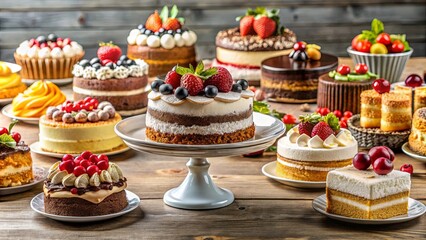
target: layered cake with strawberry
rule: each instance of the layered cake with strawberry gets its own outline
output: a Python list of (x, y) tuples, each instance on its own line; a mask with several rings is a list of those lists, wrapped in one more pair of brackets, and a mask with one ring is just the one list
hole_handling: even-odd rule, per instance
[(321, 53), (318, 45), (312, 44), (308, 44), (304, 42), (298, 42), (293, 46), (293, 50), (289, 55), (285, 55), (269, 58), (262, 62), (261, 71), (261, 89), (266, 92), (268, 96), (268, 100), (280, 102), (293, 103), (298, 103), (317, 102), (318, 80), (320, 76), (336, 68), (338, 63), (338, 57), (329, 54)]
[(149, 139), (157, 142), (177, 144), (194, 144), (198, 145), (231, 143), (244, 141), (253, 138), (255, 129), (253, 121), (253, 101), (254, 93), (248, 89), (248, 81), (240, 80), (234, 83), (231, 75), (223, 66), (205, 69), (201, 61), (196, 68), (187, 68), (179, 67), (168, 72), (165, 81), (156, 80), (151, 84), (152, 91), (148, 96), (148, 107), (146, 117), (146, 135)]
[(149, 76), (152, 77), (165, 74), (175, 65), (187, 67), (191, 64), (195, 65), (196, 59), (195, 44), (197, 40), (197, 35), (192, 31), (184, 28), (184, 18), (178, 17), (178, 9), (175, 4), (170, 10), (167, 6), (164, 6), (160, 14), (156, 11), (150, 15), (144, 24), (139, 25), (137, 29), (131, 30), (127, 38), (128, 45), (127, 52), (127, 56), (132, 60), (140, 59), (144, 60), (149, 66)]
[(11, 113), (15, 116), (19, 117), (32, 118), (37, 118), (45, 114), (48, 107), (58, 105), (63, 103), (66, 99), (65, 94), (53, 83), (49, 81), (44, 81), (40, 80), (40, 81), (35, 82), (30, 86), (22, 93), (20, 93), (13, 99), (12, 104)]
[(0, 99), (7, 99), (15, 97), (17, 95), (22, 92), (26, 89), (26, 84), (22, 83), (20, 75), (17, 72), (13, 72), (11, 68), (8, 63), (0, 61)]
[(52, 33), (47, 36), (38, 36), (37, 38), (23, 41), (16, 50), (14, 56), (16, 63), (22, 66), (21, 75), (24, 81), (31, 83), (38, 80), (67, 80), (72, 78), (72, 71), (73, 65), (77, 62), (84, 56), (84, 52), (82, 46), (69, 38), (62, 38)]
[(261, 62), (265, 59), (281, 55), (289, 54), (296, 40), (296, 35), (290, 30), (284, 27), (280, 27), (279, 16), (279, 9), (274, 9), (268, 10), (262, 6), (255, 9), (248, 9), (244, 16), (236, 17), (239, 22), (239, 27), (219, 31), (216, 37), (216, 58), (212, 65), (226, 67), (231, 73), (234, 79), (247, 79), (251, 84), (259, 85)]
[(358, 146), (356, 141), (348, 130), (344, 129), (340, 129), (338, 118), (332, 113), (322, 116), (316, 113), (300, 117), (300, 123), (295, 127), (289, 130), (286, 136), (278, 141), (277, 152), (277, 157), (276, 174), (281, 177), (294, 180), (309, 181), (316, 182), (321, 181), (325, 181), (329, 171), (339, 168), (347, 166), (351, 164), (353, 155), (357, 153)]
[(119, 212), (125, 208), (128, 204), (125, 190), (127, 186), (127, 180), (123, 175), (122, 171), (118, 165), (109, 161), (108, 157), (102, 154), (98, 155), (93, 154), (89, 151), (84, 151), (77, 157), (67, 154), (63, 156), (62, 160), (55, 163), (50, 167), (47, 179), (44, 183), (43, 189), (44, 195), (44, 204), (45, 212), (49, 214), (68, 216), (93, 216), (110, 214)]
[(82, 100), (88, 97), (93, 97), (101, 101), (107, 101), (111, 103), (120, 115), (125, 116), (129, 116), (139, 114), (146, 111), (147, 101), (147, 96), (150, 89), (148, 82), (148, 65), (142, 60), (131, 60), (126, 55), (122, 55), (121, 49), (117, 46), (111, 43), (101, 43), (97, 53), (97, 57), (90, 60), (84, 59), (80, 61), (74, 66), (73, 73), (74, 77), (73, 86), (73, 92), (74, 100)]
[(12, 128), (18, 122), (15, 120), (10, 124), (8, 128), (0, 127), (0, 188), (17, 186), (29, 183), (33, 180), (32, 160), (31, 156), (30, 149), (21, 139), (20, 133), (16, 132), (12, 132)]
[(350, 111), (356, 114), (360, 113), (360, 96), (363, 91), (370, 89), (372, 89), (372, 83), (378, 76), (368, 71), (368, 67), (364, 64), (357, 64), (352, 72), (349, 66), (342, 64), (337, 69), (322, 75), (319, 78), (317, 103), (318, 107), (325, 107), (342, 111)]
[(48, 152), (76, 154), (86, 150), (96, 153), (103, 153), (121, 149), (125, 147), (123, 141), (115, 134), (114, 129), (115, 125), (121, 120), (121, 116), (116, 112), (114, 107), (110, 103), (106, 101), (99, 103), (97, 99), (88, 97), (83, 100), (73, 102), (69, 101), (55, 107), (48, 108), (47, 113), (40, 118), (39, 127), (39, 138), (41, 149)]
[[(394, 153), (388, 148), (383, 146), (379, 146), (371, 149), (367, 154), (362, 152), (355, 155), (353, 159), (353, 166), (350, 166), (330, 171), (327, 177), (326, 190), (326, 211), (330, 213), (353, 218), (368, 219), (386, 219), (401, 215), (407, 214), (408, 210), (408, 203), (411, 185), (410, 173), (396, 170), (393, 170), (394, 166)], [(369, 168), (371, 164), (373, 169)]]

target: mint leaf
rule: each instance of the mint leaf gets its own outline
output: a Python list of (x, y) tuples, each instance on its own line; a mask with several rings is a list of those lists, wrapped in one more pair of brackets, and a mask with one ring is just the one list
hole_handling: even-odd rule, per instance
[(19, 121), (17, 119), (13, 119), (11, 123), (10, 122), (8, 129), (8, 131), (10, 134), (13, 128)]
[(182, 17), (178, 17), (177, 19), (181, 24), (182, 26), (185, 22), (185, 19)]
[(371, 31), (376, 35), (377, 35), (383, 32), (384, 30), (384, 26), (383, 22), (382, 22), (379, 20), (375, 18), (374, 18), (371, 23)]
[(11, 148), (15, 148), (16, 146), (16, 142), (10, 135), (6, 134), (2, 134), (0, 137), (0, 144), (3, 144)]
[(217, 68), (213, 67), (208, 69), (207, 69), (201, 73), (203, 80), (204, 78), (207, 79), (216, 74), (217, 74)]
[(179, 66), (177, 66), (176, 71), (178, 74), (182, 76), (188, 73), (193, 73), (193, 71), (191, 69)]
[(200, 61), (197, 65), (195, 70), (195, 74), (199, 74), (204, 70), (204, 66), (203, 61)]
[(270, 105), (265, 102), (258, 101), (254, 101), (253, 104), (253, 110), (254, 112), (258, 112), (263, 114), (270, 115), (280, 120), (282, 120), (282, 119), (285, 114), (286, 113), (279, 112), (275, 110), (270, 110)]
[(173, 6), (170, 12), (170, 18), (176, 18), (178, 14), (178, 9), (176, 5), (173, 5)]
[(193, 74), (194, 72), (194, 68), (191, 63), (189, 66), (189, 70), (190, 69)]
[(165, 5), (162, 9), (160, 15), (160, 17), (164, 23), (167, 19), (169, 14), (168, 7)]

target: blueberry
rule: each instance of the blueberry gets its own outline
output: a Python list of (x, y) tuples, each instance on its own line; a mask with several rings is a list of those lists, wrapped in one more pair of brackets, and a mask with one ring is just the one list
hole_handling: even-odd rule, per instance
[(161, 33), (165, 32), (165, 29), (164, 28), (160, 28), (158, 32)]
[(105, 65), (105, 66), (110, 68), (112, 70), (116, 68), (116, 64), (112, 62), (110, 62)]
[(174, 31), (172, 30), (168, 30), (167, 33), (173, 35), (174, 33)]
[(176, 33), (180, 33), (178, 34), (182, 33), (182, 29), (178, 29), (177, 28)]
[(90, 66), (90, 62), (86, 59), (84, 59), (80, 61), (79, 64), (79, 65), (83, 67), (87, 67)]
[(242, 79), (241, 79), (237, 81), (237, 84), (241, 85), (242, 89), (242, 90), (246, 90), (247, 89), (249, 85), (247, 81), (248, 80)]
[(160, 32), (155, 32), (154, 35), (156, 36), (160, 36)]
[(159, 92), (164, 95), (172, 94), (173, 92), (173, 86), (170, 84), (162, 84), (159, 88)]
[(158, 92), (159, 91), (159, 87), (164, 84), (164, 81), (159, 79), (156, 80), (151, 83), (151, 88), (154, 92)]
[(122, 55), (121, 57), (120, 55), (120, 60), (125, 61), (129, 59), (127, 56), (128, 55)]
[(149, 35), (148, 36), (152, 34), (152, 31), (148, 29), (145, 31), (145, 35)]
[(186, 88), (182, 87), (178, 87), (177, 89), (176, 87), (175, 93), (175, 97), (181, 100), (187, 98), (189, 94)]
[(233, 84), (232, 87), (231, 91), (234, 92), (236, 92), (241, 93), (242, 89), (242, 86), (240, 84), (236, 83), (237, 84)]
[(101, 68), (103, 66), (99, 63), (98, 63), (91, 64), (93, 65), (91, 66), (97, 70)]
[(145, 28), (141, 28), (143, 29), (140, 29), (140, 32), (141, 34), (145, 34), (146, 29)]
[(58, 36), (52, 33), (50, 33), (47, 38), (47, 40), (52, 42), (56, 42), (58, 37), (56, 37)]
[(47, 41), (46, 37), (44, 36), (38, 36), (36, 40), (37, 40), (38, 43), (43, 44), (41, 43), (46, 43)]
[(289, 55), (289, 58), (293, 58), (295, 52), (296, 51), (292, 50)]
[(141, 30), (145, 27), (143, 26), (145, 25), (142, 24), (138, 25), (137, 29), (138, 28), (140, 30)]
[(209, 85), (204, 88), (205, 96), (210, 98), (214, 98), (218, 93), (218, 88), (216, 86), (212, 85)]
[(125, 64), (122, 60), (118, 60), (116, 63), (117, 66), (124, 66)]
[(300, 51), (296, 51), (293, 56), (293, 59), (296, 61), (305, 61), (309, 58), (308, 57), (306, 53), (307, 52), (302, 51), (298, 50)]
[(136, 62), (133, 60), (129, 59), (125, 61), (126, 65), (129, 66), (136, 65)]
[(96, 57), (94, 59), (93, 57), (90, 61), (90, 64), (93, 65), (96, 63), (101, 63), (100, 59)]

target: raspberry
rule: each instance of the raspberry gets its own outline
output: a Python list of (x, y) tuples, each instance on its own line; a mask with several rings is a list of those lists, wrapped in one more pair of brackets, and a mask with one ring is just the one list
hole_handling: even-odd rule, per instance
[(194, 75), (194, 74), (189, 73), (184, 75), (183, 75), (181, 79), (181, 85), (179, 86), (186, 88), (191, 96), (195, 96), (196, 95), (202, 91), (204, 87), (203, 82), (200, 78)]
[(231, 75), (227, 69), (222, 67), (216, 67), (218, 73), (214, 75), (209, 78), (204, 82), (204, 86), (211, 85), (213, 85), (217, 87), (220, 92), (226, 92), (224, 93), (231, 91), (233, 83), (233, 80)]

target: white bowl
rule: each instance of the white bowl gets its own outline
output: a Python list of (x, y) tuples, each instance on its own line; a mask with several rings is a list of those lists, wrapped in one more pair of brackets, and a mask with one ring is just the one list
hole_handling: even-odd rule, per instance
[(361, 63), (365, 63), (368, 67), (369, 71), (373, 73), (378, 74), (380, 78), (383, 78), (387, 80), (392, 83), (400, 81), (400, 78), (408, 60), (413, 52), (413, 49), (406, 52), (399, 53), (379, 54), (375, 54), (365, 53), (353, 50), (348, 46), (347, 51), (351, 57), (355, 64)]

